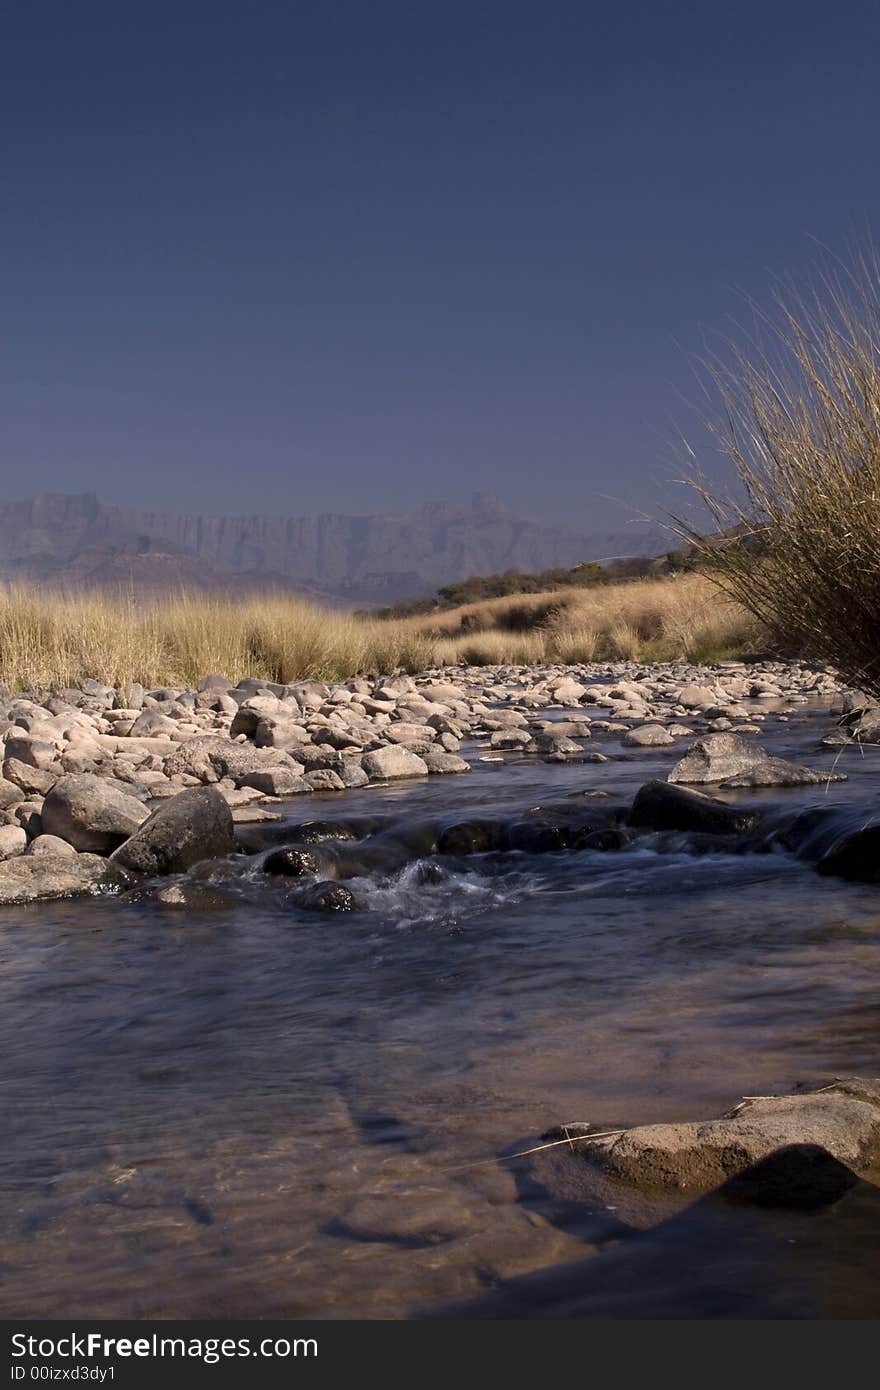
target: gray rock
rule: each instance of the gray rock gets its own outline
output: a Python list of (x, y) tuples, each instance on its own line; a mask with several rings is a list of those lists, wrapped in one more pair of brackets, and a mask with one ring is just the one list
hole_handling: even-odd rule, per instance
[(220, 857), (233, 853), (235, 849), (232, 813), (220, 794), (212, 787), (198, 787), (182, 792), (161, 804), (128, 840), (113, 853), (112, 860), (123, 868), (150, 875), (182, 872), (200, 860)]
[(245, 773), (238, 780), (238, 785), (242, 788), (252, 788), (266, 795), (284, 797), (310, 792), (312, 788), (306, 780), (290, 768), (274, 767)]
[(442, 775), (468, 773), (471, 769), (468, 762), (455, 754), (429, 749), (422, 756), (426, 764), (429, 774), (436, 775)]
[(128, 737), (153, 737), (160, 734), (171, 735), (178, 731), (178, 724), (176, 720), (170, 718), (154, 709), (145, 709), (138, 717), (129, 731)]
[(830, 780), (844, 780), (843, 774), (821, 774), (782, 759), (772, 757), (761, 747), (736, 733), (716, 733), (697, 740), (667, 776), (668, 782), (692, 784), (710, 783), (733, 787), (814, 785)]
[(5, 780), (15, 784), (25, 793), (29, 795), (33, 794), (44, 795), (53, 787), (61, 770), (61, 764), (56, 764), (57, 772), (34, 768), (14, 758), (6, 758), (3, 764), (2, 775)]
[(622, 742), (625, 746), (649, 748), (667, 746), (673, 744), (675, 740), (662, 725), (654, 723), (640, 726), (631, 730), (623, 736)]
[(35, 856), (50, 855), (68, 857), (75, 857), (77, 852), (68, 842), (54, 835), (43, 833), (30, 841), (26, 851), (29, 856)]
[(23, 800), (23, 794), (22, 790), (16, 783), (9, 781), (3, 777), (0, 777), (0, 810), (7, 810), (12, 808)]
[(8, 860), (23, 854), (28, 844), (27, 835), (24, 829), (18, 825), (1, 825), (0, 830), (0, 861)]
[(142, 803), (111, 778), (86, 773), (61, 777), (45, 797), (42, 809), (43, 833), (59, 837), (81, 852), (109, 854), (131, 836), (147, 818), (148, 813)]
[(400, 745), (393, 745), (370, 752), (363, 756), (362, 767), (371, 781), (393, 780), (428, 775), (428, 768), (424, 759)]

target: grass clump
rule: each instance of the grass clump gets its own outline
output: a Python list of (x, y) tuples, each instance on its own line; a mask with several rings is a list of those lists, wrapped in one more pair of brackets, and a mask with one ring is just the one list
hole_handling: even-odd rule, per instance
[(880, 696), (880, 269), (874, 253), (855, 255), (847, 266), (817, 273), (806, 292), (777, 291), (771, 311), (760, 317), (764, 344), (731, 349), (723, 364), (716, 359), (708, 365), (720, 405), (717, 435), (733, 471), (733, 490), (724, 494), (695, 464), (690, 480), (721, 538), (705, 539), (681, 519), (678, 530), (692, 542), (728, 594), (767, 627), (778, 647), (833, 664), (850, 683)]

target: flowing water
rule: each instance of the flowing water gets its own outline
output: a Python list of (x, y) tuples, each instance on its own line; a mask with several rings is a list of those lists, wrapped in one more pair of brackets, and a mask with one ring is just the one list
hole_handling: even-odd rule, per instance
[[(640, 784), (669, 770), (677, 750), (628, 751), (600, 734), (609, 763), (476, 762), (471, 775), (299, 799), (287, 808), (290, 826), (324, 817), (357, 822), (368, 838), (328, 848), (362, 906), (354, 914), (316, 914), (297, 905), (290, 881), (269, 878), (243, 857), (198, 908), (100, 898), (0, 910), (3, 1141), (1, 1155), (3, 1315), (155, 1317), (397, 1317), (467, 1310), (478, 1316), (594, 1314), (848, 1316), (880, 1311), (869, 1260), (879, 1223), (870, 1182), (823, 1214), (732, 1218), (706, 1202), (649, 1211), (565, 1202), (510, 1152), (535, 1145), (549, 1125), (586, 1120), (603, 1126), (712, 1116), (740, 1098), (849, 1074), (879, 1074), (880, 889), (819, 877), (811, 864), (785, 852), (697, 852), (685, 837), (647, 837), (630, 849), (442, 855), (433, 851), (438, 826), (473, 817), (523, 818), (549, 802), (582, 810), (629, 801)], [(842, 755), (848, 783), (738, 795), (776, 812), (822, 804), (845, 822), (874, 810), (880, 777), (880, 747)], [(763, 745), (828, 770), (837, 756), (818, 742), (834, 725), (828, 707), (799, 706), (784, 719), (768, 712)]]

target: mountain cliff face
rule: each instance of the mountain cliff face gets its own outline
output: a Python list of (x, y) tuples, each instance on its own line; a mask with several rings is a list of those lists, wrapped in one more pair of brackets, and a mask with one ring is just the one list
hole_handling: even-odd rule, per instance
[(619, 555), (645, 554), (663, 548), (662, 539), (643, 532), (586, 536), (516, 518), (493, 495), (477, 494), (469, 505), (435, 502), (409, 513), (350, 516), (330, 513), (312, 517), (216, 516), (116, 506), (90, 494), (44, 494), (22, 501), (0, 503), (0, 577), (90, 584), (128, 582), (152, 588), (179, 582), (212, 586), (233, 580), (270, 583), (364, 601), (386, 602), (431, 591), (444, 582), (514, 568), (530, 571)]

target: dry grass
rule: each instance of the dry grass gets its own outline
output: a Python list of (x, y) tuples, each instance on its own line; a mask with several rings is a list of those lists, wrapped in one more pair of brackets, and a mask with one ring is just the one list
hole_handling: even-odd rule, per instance
[(550, 661), (570, 664), (613, 658), (651, 660), (686, 656), (696, 659), (725, 655), (754, 639), (742, 613), (699, 575), (490, 601), (441, 615), (438, 620), (374, 621), (320, 609), (288, 597), (246, 597), (241, 600), (188, 594), (147, 600), (96, 594), (51, 594), (23, 586), (0, 591), (0, 683), (13, 689), (42, 690), (71, 686), (88, 676), (119, 687), (130, 681), (193, 687), (203, 675), (218, 671), (236, 680), (248, 675), (284, 682), (310, 678), (335, 679), (454, 663), (533, 665)]
[(382, 622), (366, 622), (284, 597), (249, 597), (241, 601), (185, 594), (139, 603), (114, 596), (73, 594), (55, 595), (20, 586), (0, 593), (0, 682), (14, 689), (45, 689), (69, 686), (86, 676), (117, 686), (136, 679), (149, 686), (164, 684), (194, 685), (203, 675), (217, 670), (236, 680), (249, 675), (280, 682), (312, 678), (344, 679), (358, 673), (422, 670), (430, 661), (434, 645), (407, 626)]
[[(733, 467), (736, 485), (733, 496), (724, 496), (695, 469), (690, 479), (719, 532), (736, 527), (744, 543), (697, 543), (712, 561), (725, 590), (763, 622), (783, 649), (787, 646), (834, 665), (849, 682), (880, 696), (880, 266), (874, 253), (854, 256), (848, 266), (820, 272), (806, 294), (778, 293), (774, 310), (759, 321), (766, 345), (754, 342), (708, 364), (720, 400), (718, 438)], [(696, 540), (692, 529), (682, 521), (682, 533)]]
[(446, 662), (467, 661), (476, 664), (527, 664), (540, 661), (575, 663), (609, 659), (628, 660), (714, 659), (734, 655), (761, 642), (756, 622), (740, 605), (730, 601), (705, 575), (689, 574), (587, 589), (564, 589), (552, 593), (494, 599), (423, 618), (407, 620), (423, 637), (438, 640), (438, 652)]

